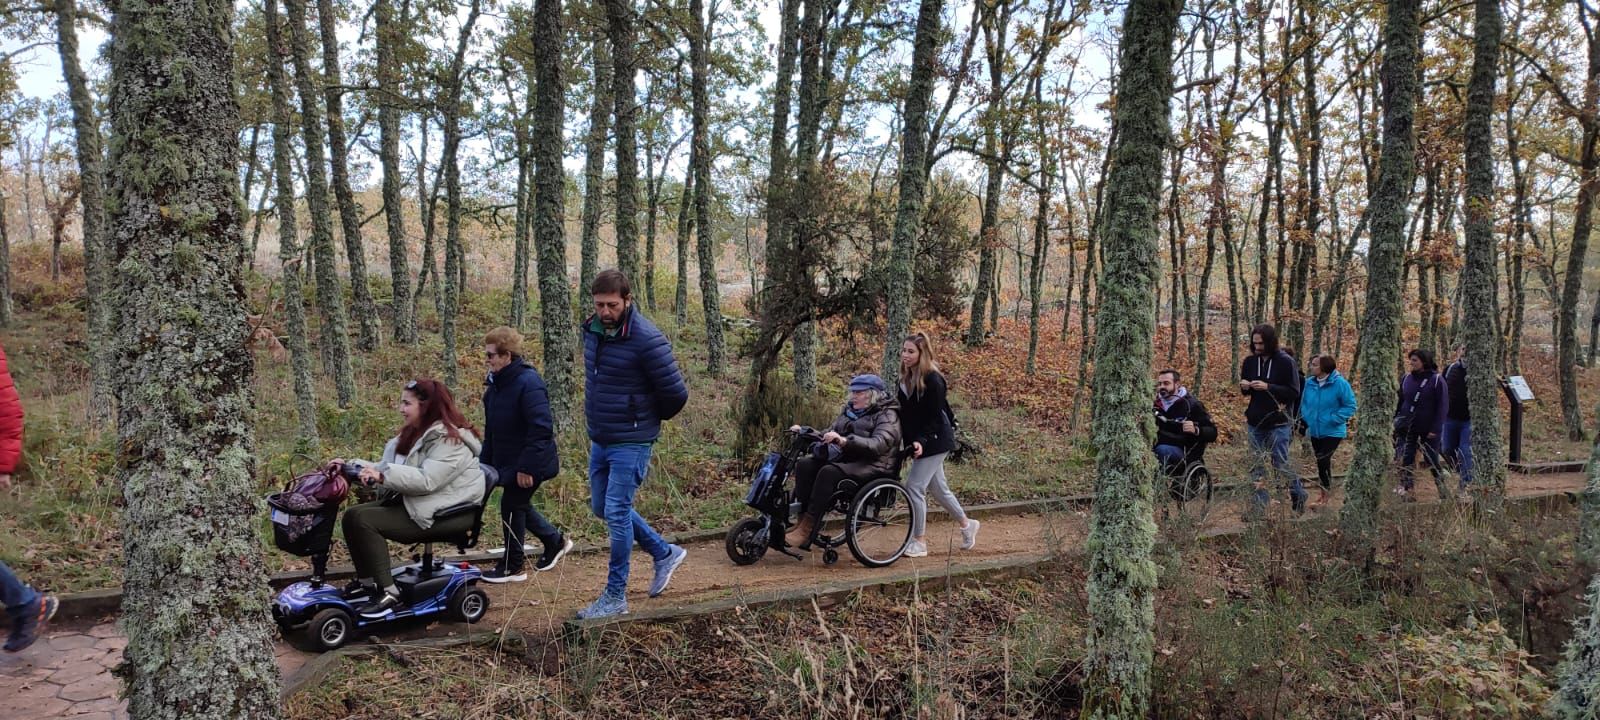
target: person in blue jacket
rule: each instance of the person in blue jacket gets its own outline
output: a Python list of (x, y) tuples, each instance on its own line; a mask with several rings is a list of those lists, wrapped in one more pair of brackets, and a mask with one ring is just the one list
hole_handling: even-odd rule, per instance
[(1394, 430), (1397, 446), (1397, 459), (1400, 465), (1400, 484), (1394, 491), (1405, 499), (1414, 501), (1414, 469), (1418, 450), (1422, 451), (1437, 482), (1440, 476), (1441, 462), (1440, 439), (1449, 409), (1450, 396), (1443, 377), (1439, 374), (1434, 355), (1430, 350), (1414, 349), (1408, 355), (1410, 370), (1401, 380), (1394, 422)]
[(507, 548), (495, 568), (484, 574), (484, 581), (494, 583), (526, 581), (524, 541), (528, 530), (542, 542), (543, 551), (533, 568), (540, 572), (551, 570), (574, 544), (531, 505), (534, 492), (544, 483), (559, 475), (560, 465), (547, 387), (540, 373), (526, 361), (521, 353), (522, 336), (513, 328), (501, 326), (490, 331), (484, 338), (484, 355), (488, 372), (483, 400), (485, 422), (480, 461), (496, 468), (502, 481), (501, 518)]
[(1293, 357), (1280, 347), (1276, 329), (1271, 324), (1260, 324), (1251, 333), (1251, 355), (1242, 361), (1239, 386), (1241, 393), (1249, 398), (1245, 413), (1250, 448), (1256, 459), (1252, 472), (1254, 488), (1250, 518), (1258, 517), (1270, 501), (1266, 479), (1268, 458), (1274, 472), (1288, 480), (1293, 511), (1303, 512), (1308, 494), (1289, 462), (1291, 419), (1296, 413), (1302, 387), (1299, 370)]
[(1312, 358), (1309, 366), (1312, 376), (1307, 378), (1301, 396), (1300, 411), (1306, 434), (1316, 458), (1320, 491), (1316, 504), (1323, 505), (1328, 501), (1332, 483), (1331, 460), (1332, 456), (1348, 433), (1347, 427), (1357, 410), (1357, 402), (1351, 386), (1344, 376), (1337, 371), (1335, 359), (1330, 354)]
[(589, 470), (592, 512), (607, 523), (610, 542), (610, 560), (606, 588), (597, 600), (577, 614), (583, 620), (627, 613), (625, 594), (633, 545), (635, 541), (654, 559), (654, 576), (648, 590), (651, 597), (659, 596), (687, 555), (683, 548), (668, 543), (633, 509), (634, 498), (647, 475), (654, 442), (658, 439), (662, 422), (676, 416), (688, 402), (688, 391), (666, 336), (636, 308), (627, 276), (613, 269), (600, 272), (589, 287), (596, 312), (581, 326), (585, 372), (585, 417), (591, 444)]

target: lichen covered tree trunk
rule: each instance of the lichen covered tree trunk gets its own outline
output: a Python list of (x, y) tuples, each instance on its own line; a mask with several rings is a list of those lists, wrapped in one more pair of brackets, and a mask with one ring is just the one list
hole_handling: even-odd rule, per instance
[(1560, 720), (1592, 720), (1600, 708), (1600, 575), (1596, 575), (1589, 585), (1586, 597), (1585, 612), (1574, 620), (1574, 632), (1566, 647), (1563, 661), (1557, 669), (1556, 678), (1558, 686), (1547, 707), (1548, 716)]
[(534, 15), (534, 60), (536, 84), (532, 118), (531, 150), (534, 162), (534, 183), (532, 203), (532, 227), (537, 256), (544, 369), (553, 414), (558, 428), (572, 427), (577, 420), (578, 404), (577, 398), (576, 339), (566, 263), (564, 227), (563, 117), (565, 84), (562, 56), (562, 0), (536, 0)]
[(941, 22), (942, 0), (920, 0), (911, 61), (910, 81), (907, 90), (902, 120), (899, 195), (887, 275), (886, 302), (887, 331), (881, 365), (883, 377), (898, 376), (900, 346), (910, 326), (914, 283), (913, 272), (917, 227), (923, 215), (925, 187), (928, 171), (925, 161), (928, 105), (933, 89)]
[(689, 304), (688, 277), (689, 242), (694, 230), (694, 200), (695, 188), (694, 179), (697, 162), (693, 145), (691, 142), (687, 169), (681, 186), (675, 238), (676, 252), (676, 275), (674, 318), (678, 327), (685, 327), (688, 322), (688, 308)]
[[(1580, 122), (1582, 126), (1579, 161), (1579, 181), (1572, 222), (1573, 232), (1560, 295), (1557, 328), (1558, 363), (1561, 405), (1570, 440), (1581, 440), (1585, 438), (1582, 415), (1579, 405), (1577, 382), (1577, 313), (1581, 292), (1594, 206), (1600, 191), (1600, 37), (1591, 37), (1588, 43), (1588, 80), (1585, 85)], [(1576, 9), (1587, 17), (1594, 14), (1582, 3)]]
[(1417, 65), (1420, 48), (1419, 0), (1388, 0), (1381, 72), (1384, 96), (1379, 178), (1367, 208), (1371, 231), (1367, 254), (1367, 295), (1356, 366), (1360, 383), (1354, 457), (1346, 484), (1346, 501), (1340, 513), (1340, 528), (1358, 563), (1370, 557), (1376, 539), (1381, 482), (1390, 469), (1393, 455), (1391, 415), (1398, 387), (1394, 371), (1399, 351), (1401, 308), (1401, 280), (1408, 205), (1416, 173), (1414, 119), (1419, 83)]
[(238, 106), (234, 90), (233, 3), (222, 0), (176, 0), (164, 3), (124, 0), (113, 5), (109, 58), (111, 126), (108, 221), (116, 265), (114, 357), (118, 368), (118, 478), (123, 494), (124, 591), (122, 629), (128, 637), (121, 674), (131, 717), (244, 720), (277, 718), (279, 702), (267, 579), (256, 529), (261, 505), (253, 477), (252, 396), (253, 360), (248, 348), (240, 254), (242, 204), (236, 184)]
[(405, 232), (402, 193), (403, 181), (399, 149), (400, 136), (399, 81), (395, 48), (401, 31), (394, 20), (393, 0), (374, 0), (375, 75), (378, 86), (376, 96), (380, 140), (381, 186), (388, 239), (391, 289), (392, 338), (399, 344), (414, 344), (417, 339), (415, 306), (411, 296), (407, 240)]
[(796, 42), (801, 0), (781, 0), (781, 20), (773, 98), (772, 117), (769, 140), (769, 160), (765, 202), (766, 230), (765, 261), (765, 281), (762, 285), (762, 299), (759, 305), (763, 321), (782, 309), (773, 307), (787, 275), (787, 264), (794, 262), (791, 252), (791, 230), (787, 205), (790, 191), (788, 133), (791, 105), (792, 82), (798, 54)]
[(722, 375), (724, 368), (724, 345), (715, 252), (716, 245), (710, 220), (711, 188), (710, 172), (712, 161), (708, 136), (710, 111), (707, 84), (710, 69), (708, 60), (712, 21), (706, 17), (701, 0), (688, 0), (691, 17), (692, 131), (695, 183), (703, 191), (695, 193), (695, 210), (697, 230), (697, 250), (703, 310), (705, 317), (708, 374), (714, 377)]
[(284, 0), (297, 88), (300, 102), (300, 117), (305, 154), (307, 185), (306, 201), (312, 227), (311, 247), (317, 291), (324, 372), (334, 380), (338, 405), (347, 408), (353, 404), (356, 392), (351, 362), (347, 315), (337, 273), (332, 234), (332, 220), (328, 203), (328, 183), (323, 144), (325, 135), (323, 117), (309, 61), (309, 45), (305, 0)]
[(1112, 145), (1102, 227), (1104, 262), (1096, 327), (1091, 429), (1097, 450), (1094, 509), (1087, 547), (1090, 560), (1087, 591), (1090, 620), (1083, 714), (1084, 718), (1141, 718), (1149, 715), (1154, 631), (1153, 606), (1157, 576), (1151, 556), (1156, 530), (1152, 514), (1152, 492), (1156, 468), (1147, 437), (1151, 360), (1156, 308), (1150, 300), (1158, 278), (1158, 212), (1163, 158), (1171, 141), (1168, 110), (1173, 83), (1171, 50), (1182, 0), (1132, 0), (1126, 13), (1119, 59), (1120, 79), (1115, 102), (1116, 142)]
[(592, 45), (593, 72), (592, 77), (593, 102), (590, 109), (589, 125), (585, 143), (584, 197), (581, 213), (581, 233), (579, 295), (586, 304), (588, 284), (598, 272), (599, 228), (603, 203), (605, 150), (610, 124), (612, 69), (609, 50), (603, 34), (596, 28)]
[[(74, 129), (76, 157), (79, 171), (79, 200), (82, 210), (81, 227), (84, 251), (88, 336), (92, 338), (109, 338), (111, 311), (105, 290), (110, 278), (105, 242), (104, 166), (99, 124), (88, 79), (79, 62), (76, 30), (77, 12), (76, 0), (55, 0), (59, 50)], [(113, 371), (106, 343), (91, 342), (89, 412), (92, 423), (101, 424), (111, 420)]]
[(281, 279), (284, 297), (285, 329), (290, 357), (292, 383), (296, 400), (299, 441), (303, 447), (313, 447), (317, 439), (315, 391), (313, 385), (302, 276), (303, 251), (299, 243), (292, 168), (292, 111), (290, 107), (288, 83), (281, 60), (284, 50), (279, 30), (280, 21), (275, 0), (265, 3), (265, 32), (268, 49), (267, 71), (273, 112), (273, 158)]
[(444, 95), (442, 166), (447, 206), (443, 277), (440, 286), (442, 298), (441, 328), (445, 382), (451, 386), (458, 386), (459, 360), (458, 356), (457, 321), (463, 290), (464, 250), (461, 230), (463, 205), (459, 152), (463, 135), (461, 120), (466, 67), (465, 58), (473, 30), (481, 11), (481, 0), (472, 0), (467, 17), (460, 30), (453, 60), (447, 71), (448, 77)]
[(1468, 402), (1472, 420), (1471, 452), (1476, 461), (1473, 476), (1481, 501), (1489, 511), (1499, 510), (1504, 498), (1506, 473), (1505, 451), (1500, 432), (1499, 386), (1495, 379), (1499, 354), (1500, 334), (1496, 331), (1497, 253), (1494, 223), (1494, 141), (1491, 127), (1502, 22), (1498, 0), (1476, 0), (1474, 58), (1465, 113), (1466, 196), (1465, 205), (1465, 265), (1462, 272), (1462, 338), (1467, 348), (1467, 366), (1472, 369), (1472, 381), (1468, 385)]
[(10, 243), (8, 231), (4, 219), (7, 215), (7, 196), (0, 190), (0, 327), (8, 327), (11, 323), (13, 315), (13, 303), (10, 272)]
[(637, 50), (636, 11), (632, 0), (604, 0), (613, 62), (612, 82), (615, 141), (615, 179), (616, 211), (614, 227), (618, 269), (634, 282), (638, 282), (639, 262), (637, 220), (637, 147), (636, 124), (638, 102), (635, 84)]
[(343, 92), (336, 25), (336, 10), (332, 0), (318, 0), (318, 22), (322, 47), (324, 91), (331, 165), (331, 179), (338, 210), (352, 288), (353, 314), (357, 329), (357, 347), (365, 352), (376, 349), (382, 340), (378, 314), (367, 278), (367, 271), (359, 208), (351, 187), (349, 175), (348, 145), (343, 116)]

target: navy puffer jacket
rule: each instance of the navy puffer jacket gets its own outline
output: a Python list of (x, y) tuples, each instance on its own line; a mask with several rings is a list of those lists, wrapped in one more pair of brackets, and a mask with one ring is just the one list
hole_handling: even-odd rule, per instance
[(514, 356), (507, 366), (488, 376), (483, 400), (485, 421), (480, 459), (500, 472), (503, 484), (515, 483), (516, 473), (527, 473), (539, 484), (559, 475), (559, 455), (554, 435), (553, 418), (549, 403), (547, 387), (541, 375), (520, 356)]
[(659, 437), (661, 422), (677, 415), (687, 403), (688, 391), (673, 354), (670, 342), (661, 331), (639, 312), (636, 306), (630, 305), (615, 333), (609, 335), (597, 317), (592, 316), (582, 325), (585, 371), (585, 413), (589, 438), (600, 445), (652, 442)]

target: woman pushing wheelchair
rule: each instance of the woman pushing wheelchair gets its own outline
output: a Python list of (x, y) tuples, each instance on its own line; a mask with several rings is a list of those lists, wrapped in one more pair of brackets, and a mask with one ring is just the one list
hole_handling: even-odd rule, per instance
[[(863, 374), (850, 379), (848, 400), (838, 417), (813, 447), (811, 455), (798, 460), (795, 467), (795, 499), (804, 505), (797, 524), (785, 534), (785, 541), (789, 547), (808, 548), (822, 518), (830, 509), (840, 482), (846, 478), (860, 482), (894, 475), (897, 469), (897, 455), (901, 447), (901, 429), (897, 402), (881, 378), (872, 374)], [(800, 432), (802, 428), (793, 426), (790, 432)]]

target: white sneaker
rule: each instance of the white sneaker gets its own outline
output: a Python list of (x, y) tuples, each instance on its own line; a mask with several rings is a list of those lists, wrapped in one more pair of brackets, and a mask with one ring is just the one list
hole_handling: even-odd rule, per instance
[(903, 554), (906, 557), (910, 557), (914, 558), (928, 556), (928, 551), (926, 545), (922, 542), (913, 539), (909, 541)]
[(975, 519), (969, 519), (967, 526), (961, 529), (962, 539), (961, 550), (971, 550), (975, 545), (976, 541), (976, 537), (980, 527), (980, 522)]

